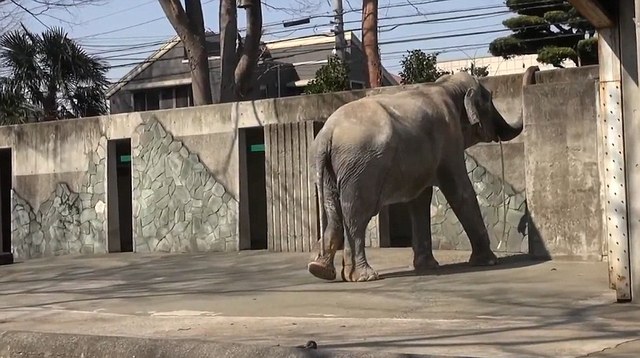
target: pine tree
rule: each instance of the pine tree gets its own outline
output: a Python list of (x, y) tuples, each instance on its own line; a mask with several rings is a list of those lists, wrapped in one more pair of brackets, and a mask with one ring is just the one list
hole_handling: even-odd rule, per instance
[(567, 60), (571, 60), (578, 66), (597, 64), (597, 40), (595, 36), (595, 28), (584, 18), (577, 11), (568, 1), (558, 0), (506, 0), (507, 7), (518, 15), (503, 21), (503, 25), (513, 31), (511, 35), (495, 39), (490, 45), (490, 51), (492, 55), (508, 59), (519, 55), (536, 54), (538, 62), (552, 65), (556, 67), (562, 67), (562, 63)]

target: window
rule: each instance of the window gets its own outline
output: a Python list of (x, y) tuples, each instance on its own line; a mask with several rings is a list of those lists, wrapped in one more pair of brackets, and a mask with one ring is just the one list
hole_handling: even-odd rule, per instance
[(152, 90), (147, 91), (145, 95), (146, 95), (146, 110), (156, 110), (160, 108), (160, 91), (155, 89), (150, 89)]
[(133, 103), (134, 111), (143, 111), (154, 110), (159, 109), (160, 103), (160, 91), (154, 89), (144, 91), (138, 91), (133, 93)]
[(143, 91), (138, 91), (133, 93), (133, 97), (134, 111), (147, 111), (161, 109), (169, 109), (193, 106), (193, 97), (191, 87), (191, 85), (180, 85), (182, 86), (166, 87), (158, 89), (151, 89)]
[(166, 88), (162, 88), (160, 91), (160, 108), (163, 109), (168, 109), (175, 108), (175, 104), (174, 103), (175, 99), (174, 92), (174, 88), (172, 87), (168, 87)]
[(364, 84), (365, 83), (361, 81), (357, 81), (351, 80), (350, 82), (350, 86), (352, 90), (359, 89), (363, 89), (365, 88)]
[(143, 92), (135, 92), (133, 95), (133, 102), (134, 111), (138, 112), (141, 111), (145, 111), (146, 109), (146, 100), (145, 93)]
[(260, 85), (260, 97), (261, 99), (265, 99), (268, 98), (269, 95), (268, 86), (264, 85)]
[(176, 108), (188, 107), (190, 104), (190, 96), (191, 86), (187, 85), (188, 86), (179, 86), (175, 88)]

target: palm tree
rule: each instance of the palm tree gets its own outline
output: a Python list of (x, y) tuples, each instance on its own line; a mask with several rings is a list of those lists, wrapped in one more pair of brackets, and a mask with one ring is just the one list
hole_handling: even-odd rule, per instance
[(101, 115), (107, 112), (106, 99), (105, 95), (108, 83), (106, 76), (108, 66), (100, 59), (89, 54), (76, 42), (68, 37), (62, 28), (52, 28), (40, 34), (33, 34), (23, 27), (22, 30), (16, 30), (6, 33), (0, 37), (0, 65), (9, 74), (0, 86), (0, 123), (18, 115), (26, 117), (23, 121), (45, 121)]

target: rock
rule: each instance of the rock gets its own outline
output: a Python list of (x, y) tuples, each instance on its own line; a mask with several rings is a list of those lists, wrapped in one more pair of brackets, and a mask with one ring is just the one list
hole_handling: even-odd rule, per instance
[(68, 251), (69, 253), (74, 254), (80, 253), (80, 251), (82, 247), (82, 242), (78, 240), (74, 241), (69, 242), (69, 246)]
[(44, 239), (44, 233), (41, 231), (39, 230), (32, 233), (31, 240), (33, 245), (41, 245)]
[(97, 200), (99, 201), (96, 204), (96, 213), (99, 214), (104, 214), (104, 210), (106, 207), (105, 203), (101, 200)]
[(174, 200), (182, 204), (184, 204), (188, 203), (191, 199), (190, 194), (186, 187), (185, 187), (181, 185), (180, 186), (176, 186), (176, 188), (173, 195)]
[(193, 196), (193, 198), (198, 200), (202, 200), (204, 196), (204, 189), (202, 186), (198, 186), (195, 190)]
[(215, 196), (220, 197), (224, 194), (226, 190), (225, 189), (219, 182), (216, 182), (213, 186), (212, 191)]
[(196, 245), (197, 251), (204, 252), (209, 251), (211, 246), (210, 245), (209, 241), (205, 240), (207, 239), (202, 239), (198, 238), (196, 241)]
[(166, 165), (167, 169), (170, 173), (174, 173), (176, 174), (180, 173), (182, 167), (183, 161), (181, 157), (178, 153), (172, 152), (174, 153), (170, 153), (166, 159)]
[(83, 223), (90, 221), (97, 218), (96, 211), (93, 209), (86, 209), (84, 210), (83, 210), (80, 216), (80, 222)]
[(485, 168), (481, 166), (478, 166), (473, 170), (472, 175), (474, 181), (481, 181), (486, 172)]
[(80, 253), (85, 254), (94, 254), (94, 249), (93, 245), (89, 244), (87, 245), (83, 245), (80, 250)]
[(150, 238), (155, 236), (156, 232), (157, 229), (155, 224), (152, 221), (147, 224), (147, 225), (142, 227), (142, 235), (146, 238)]
[(179, 141), (174, 141), (169, 145), (168, 150), (172, 152), (179, 152), (182, 147), (182, 143)]
[(220, 219), (226, 216), (227, 214), (228, 209), (226, 205), (222, 205), (217, 212), (217, 213)]
[(219, 229), (219, 235), (218, 237), (222, 239), (225, 239), (232, 236), (232, 228), (227, 224), (223, 225), (221, 225)]
[(477, 165), (476, 161), (472, 158), (470, 156), (466, 155), (465, 158), (465, 162), (467, 173), (471, 173), (477, 166)]
[(219, 252), (224, 252), (226, 248), (226, 244), (224, 240), (217, 239), (213, 236), (215, 235), (210, 235), (207, 237), (207, 241), (210, 242), (210, 251)]

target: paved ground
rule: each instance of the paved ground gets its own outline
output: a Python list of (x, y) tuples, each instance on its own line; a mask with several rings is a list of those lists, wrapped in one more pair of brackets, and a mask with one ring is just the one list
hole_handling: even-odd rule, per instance
[(157, 338), (187, 338), (288, 347), (295, 346), (313, 338), (321, 348), (476, 357), (623, 357), (611, 353), (640, 352), (640, 313), (635, 306), (615, 303), (615, 293), (608, 289), (606, 264), (602, 263), (568, 262), (532, 262), (516, 256), (504, 258), (502, 264), (493, 268), (478, 269), (459, 263), (466, 260), (468, 253), (437, 251), (436, 256), (444, 266), (430, 275), (416, 276), (409, 271), (411, 249), (368, 250), (370, 261), (386, 278), (370, 283), (328, 282), (317, 280), (306, 272), (307, 254), (278, 254), (259, 252), (165, 255), (114, 254), (102, 256), (39, 259), (0, 268), (0, 331), (12, 330)]

